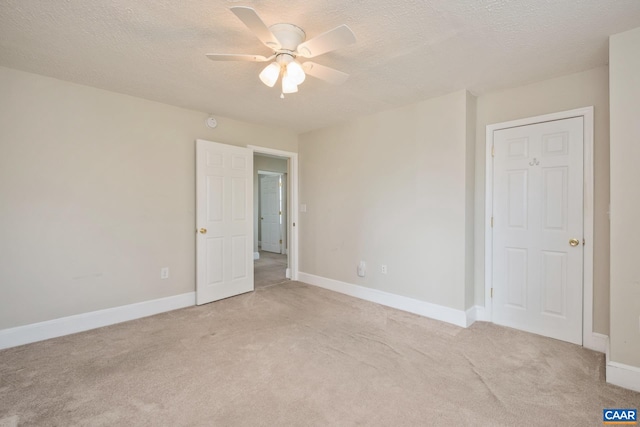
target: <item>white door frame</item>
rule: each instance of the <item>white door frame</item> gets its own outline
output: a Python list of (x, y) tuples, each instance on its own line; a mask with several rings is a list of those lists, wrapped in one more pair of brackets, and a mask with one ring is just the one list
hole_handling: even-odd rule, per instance
[(298, 230), (299, 226), (298, 219), (298, 155), (297, 153), (257, 146), (252, 145), (248, 145), (247, 148), (251, 149), (254, 153), (272, 155), (289, 159), (289, 171), (288, 184), (290, 192), (290, 198), (287, 199), (287, 211), (288, 209), (287, 221), (289, 245), (289, 273), (288, 277), (292, 280), (298, 280), (298, 247), (299, 249), (298, 241), (299, 235)]
[(491, 291), (493, 276), (492, 266), (493, 256), (493, 236), (491, 222), (493, 214), (493, 160), (492, 149), (494, 141), (494, 132), (503, 129), (577, 117), (583, 117), (584, 123), (584, 153), (583, 157), (584, 167), (584, 198), (583, 205), (584, 233), (583, 292), (583, 346), (598, 351), (604, 351), (602, 340), (593, 331), (593, 258), (594, 214), (594, 195), (593, 146), (594, 142), (593, 131), (593, 106), (582, 108), (500, 123), (487, 125), (486, 130), (486, 153), (485, 210), (485, 311), (487, 320), (492, 321), (492, 302)]

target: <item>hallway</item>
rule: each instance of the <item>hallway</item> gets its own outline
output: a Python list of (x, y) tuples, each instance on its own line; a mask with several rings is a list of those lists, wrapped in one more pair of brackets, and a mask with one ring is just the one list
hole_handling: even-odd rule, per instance
[(281, 283), (290, 280), (285, 277), (286, 270), (288, 263), (288, 256), (264, 251), (260, 251), (260, 259), (254, 261), (254, 283), (255, 289)]

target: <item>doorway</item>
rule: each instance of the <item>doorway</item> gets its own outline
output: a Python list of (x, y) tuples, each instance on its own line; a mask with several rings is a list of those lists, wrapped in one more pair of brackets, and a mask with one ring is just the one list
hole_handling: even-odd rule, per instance
[(485, 251), (485, 305), (489, 319), (495, 323), (582, 345), (590, 341), (592, 336), (593, 284), (592, 272), (593, 258), (593, 132), (593, 108), (571, 111), (487, 126), (487, 159)]
[(287, 279), (298, 280), (298, 254), (297, 209), (292, 208), (298, 204), (298, 158), (296, 153), (254, 146), (242, 147), (196, 139), (196, 303), (200, 305), (254, 290), (254, 260), (258, 251), (257, 229), (256, 200), (258, 196), (255, 190), (257, 174), (253, 164), (254, 153), (285, 159), (287, 163), (286, 176), (286, 206), (283, 210), (286, 247), (285, 262), (279, 262), (285, 267), (284, 274)]
[(290, 201), (295, 198), (294, 189), (295, 180), (291, 179), (294, 165), (294, 154), (280, 152), (252, 147), (254, 152), (254, 281), (256, 289), (279, 284), (292, 279), (294, 255), (293, 246), (295, 242), (295, 214)]

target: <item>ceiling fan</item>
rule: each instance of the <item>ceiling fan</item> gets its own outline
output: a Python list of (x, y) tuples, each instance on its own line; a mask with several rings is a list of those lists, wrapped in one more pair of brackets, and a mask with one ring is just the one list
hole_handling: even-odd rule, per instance
[(305, 80), (306, 74), (334, 84), (341, 84), (348, 78), (348, 74), (313, 62), (307, 61), (300, 63), (298, 58), (312, 58), (356, 42), (355, 35), (347, 25), (342, 25), (306, 41), (306, 33), (300, 28), (292, 24), (284, 23), (275, 24), (268, 27), (251, 7), (231, 7), (230, 9), (256, 36), (261, 42), (272, 50), (273, 54), (269, 57), (249, 54), (206, 54), (208, 58), (215, 61), (271, 62), (265, 67), (259, 75), (260, 80), (269, 87), (273, 87), (281, 76), (282, 87), (281, 98), (286, 94), (298, 92), (298, 86)]

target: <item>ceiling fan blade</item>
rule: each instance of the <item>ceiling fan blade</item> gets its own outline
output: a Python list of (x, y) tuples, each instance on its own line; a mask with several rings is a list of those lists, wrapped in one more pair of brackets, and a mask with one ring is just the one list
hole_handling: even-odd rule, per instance
[(298, 55), (308, 58), (311, 58), (342, 47), (357, 42), (354, 34), (348, 26), (344, 24), (340, 26), (328, 31), (305, 42), (300, 44), (297, 49)]
[(255, 34), (260, 41), (268, 47), (275, 50), (281, 48), (280, 43), (259, 16), (253, 8), (241, 6), (231, 7), (230, 10)]
[(332, 68), (311, 62), (306, 62), (302, 64), (304, 70), (306, 74), (314, 77), (328, 82), (332, 84), (338, 85), (344, 83), (350, 75)]
[(274, 55), (267, 57), (259, 55), (243, 54), (205, 54), (210, 59), (216, 61), (233, 61), (256, 62), (265, 62), (272, 59), (276, 56)]

